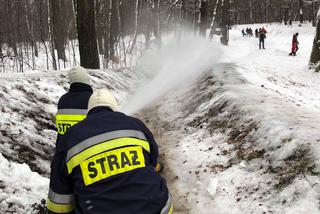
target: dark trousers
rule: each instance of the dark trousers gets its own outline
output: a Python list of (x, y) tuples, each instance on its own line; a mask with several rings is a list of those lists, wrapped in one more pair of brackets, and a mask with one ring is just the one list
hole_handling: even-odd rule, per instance
[(264, 39), (259, 39), (259, 46), (260, 50), (261, 48), (265, 49), (264, 43)]

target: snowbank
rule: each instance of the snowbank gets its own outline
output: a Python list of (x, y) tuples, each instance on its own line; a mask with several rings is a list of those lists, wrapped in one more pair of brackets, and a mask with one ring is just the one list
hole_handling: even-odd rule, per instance
[[(54, 151), (56, 135), (54, 121), (54, 117), (58, 100), (69, 88), (69, 84), (66, 75), (67, 71), (52, 71), (48, 72), (34, 71), (21, 74), (4, 74), (0, 76), (0, 102), (2, 103), (0, 109), (0, 168), (0, 212), (26, 213), (30, 213), (37, 208), (42, 198), (46, 198), (48, 190), (48, 178), (50, 171), (50, 164)], [(138, 83), (144, 79), (143, 74), (135, 73), (128, 69), (122, 69), (120, 70), (94, 70), (90, 71), (92, 84), (95, 89), (100, 88), (108, 88), (113, 92), (121, 105), (128, 94), (133, 91)]]
[[(309, 25), (290, 28), (274, 24), (265, 26), (267, 30), (266, 50), (259, 50), (257, 38), (241, 37), (241, 29), (247, 26), (240, 26), (230, 31), (230, 43), (228, 47), (223, 47), (224, 55), (221, 63), (213, 67), (212, 71), (203, 76), (191, 86), (176, 88), (164, 99), (146, 113), (145, 118), (153, 128), (160, 144), (162, 157), (166, 167), (165, 174), (175, 200), (175, 210), (179, 213), (244, 213), (319, 213), (320, 182), (319, 147), (320, 136), (319, 131), (320, 125), (319, 98), (320, 76), (306, 69), (312, 45), (313, 28)], [(300, 49), (297, 57), (289, 57), (292, 34), (299, 31)], [(256, 24), (253, 28), (262, 26)]]

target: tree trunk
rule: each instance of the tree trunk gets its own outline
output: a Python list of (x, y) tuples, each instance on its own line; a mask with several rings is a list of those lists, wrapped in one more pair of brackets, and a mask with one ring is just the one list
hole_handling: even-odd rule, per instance
[(207, 1), (203, 1), (203, 0), (201, 1), (200, 12), (200, 27), (199, 31), (200, 35), (204, 37), (206, 36), (206, 32), (207, 26), (209, 15), (209, 10), (208, 8), (209, 6)]
[(217, 21), (216, 20), (216, 19), (218, 8), (219, 5), (221, 0), (217, 0), (214, 8), (213, 9), (212, 20), (210, 26), (209, 38), (212, 39), (213, 37), (214, 32), (215, 34), (215, 26)]
[(25, 11), (26, 9), (25, 15), (27, 26), (28, 31), (31, 42), (32, 54), (32, 68), (34, 71), (35, 67), (35, 57), (36, 53), (35, 52), (36, 48), (35, 45), (35, 41), (33, 31), (33, 25), (31, 17), (32, 12), (31, 11), (30, 6), (27, 0), (25, 2)]
[(110, 43), (109, 48), (110, 46), (110, 59), (114, 61), (115, 59), (116, 61), (116, 44), (118, 40), (119, 30), (118, 15), (118, 11), (117, 9), (119, 4), (119, 0), (112, 0), (111, 14), (110, 33), (109, 41)]
[(250, 24), (253, 24), (254, 23), (253, 16), (252, 6), (252, 2), (253, 1), (249, 0), (249, 6), (250, 20)]
[(313, 42), (313, 46), (310, 58), (309, 66), (310, 67), (308, 68), (315, 69), (316, 72), (319, 72), (320, 70), (320, 50), (320, 10), (319, 8), (317, 15), (317, 23), (315, 37)]
[(112, 15), (113, 0), (105, 0), (105, 5), (103, 8), (103, 13), (105, 14), (104, 19), (104, 29), (103, 33), (104, 47), (104, 68), (108, 68), (108, 64), (110, 57), (111, 48), (110, 46), (111, 44), (110, 39), (112, 35), (111, 29)]
[(60, 59), (64, 61), (66, 61), (65, 48), (65, 37), (64, 39), (65, 34), (64, 31), (65, 33), (64, 27), (61, 25), (63, 24), (62, 17), (61, 1), (64, 1), (62, 0), (50, 0), (51, 8), (51, 23), (53, 27), (52, 30), (55, 48), (57, 49), (58, 57), (58, 59)]
[(317, 13), (319, 6), (319, 2), (312, 2), (312, 11), (313, 15), (312, 24), (313, 27), (316, 27), (317, 23)]
[[(51, 52), (52, 61), (53, 69), (56, 70), (57, 70), (57, 63), (55, 54), (54, 43), (53, 28), (52, 21), (50, 17), (50, 15), (48, 17), (49, 33), (49, 41)], [(50, 14), (51, 8), (51, 4), (49, 2), (48, 7), (48, 14)]]
[(138, 31), (139, 10), (139, 0), (136, 0), (135, 7), (135, 29), (133, 37), (133, 40), (129, 51), (130, 55), (133, 51), (133, 49), (135, 45), (137, 37)]
[(303, 22), (303, 0), (299, 0), (299, 12), (300, 24), (304, 23)]
[(17, 41), (16, 32), (11, 30), (10, 30), (13, 25), (12, 15), (12, 11), (11, 9), (12, 5), (11, 0), (7, 0), (6, 3), (6, 9), (7, 27), (7, 34), (9, 47), (11, 47), (13, 49), (15, 57), (16, 56), (18, 55), (17, 44), (16, 45)]
[(78, 37), (79, 42), (80, 60), (81, 66), (87, 68), (98, 69), (100, 68), (96, 37), (95, 23), (94, 2), (93, 0), (77, 0), (77, 13), (76, 17), (77, 21)]
[(161, 14), (160, 9), (161, 11), (160, 4), (160, 0), (158, 0), (157, 3), (157, 32), (156, 34), (158, 47), (162, 46), (161, 45)]
[(104, 14), (103, 15), (102, 10), (103, 4), (101, 0), (96, 0), (95, 10), (95, 14), (96, 18), (95, 17), (96, 23), (96, 33), (98, 46), (99, 54), (103, 54), (103, 25), (102, 18)]
[(229, 0), (223, 0), (222, 3), (222, 27), (221, 25), (222, 32), (221, 43), (224, 45), (228, 45), (229, 37), (228, 39), (229, 27), (229, 7), (230, 3)]
[(49, 70), (49, 56), (47, 47), (46, 42), (46, 38), (48, 37), (44, 37), (44, 32), (43, 25), (42, 14), (44, 10), (43, 4), (43, 0), (37, 0), (39, 1), (38, 8), (38, 12), (39, 26), (40, 40), (41, 40), (43, 44), (45, 49), (46, 57), (47, 70)]

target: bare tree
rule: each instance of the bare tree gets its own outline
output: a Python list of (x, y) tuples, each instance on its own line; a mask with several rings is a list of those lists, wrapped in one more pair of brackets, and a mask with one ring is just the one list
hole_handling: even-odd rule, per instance
[(200, 35), (205, 37), (206, 31), (208, 26), (209, 14), (209, 5), (207, 1), (202, 0), (201, 2), (200, 9), (200, 27), (199, 31)]
[(304, 19), (303, 14), (303, 0), (299, 0), (299, 20), (301, 25), (303, 22), (303, 17)]
[(138, 27), (139, 21), (138, 23), (139, 17), (139, 10), (140, 0), (136, 0), (135, 7), (135, 29), (132, 42), (131, 47), (129, 51), (130, 55), (131, 54), (135, 45), (138, 33)]
[(50, 9), (52, 29), (52, 34), (54, 41), (54, 46), (57, 50), (58, 55), (58, 59), (60, 59), (64, 61), (66, 61), (65, 48), (65, 37), (64, 39), (65, 33), (65, 27), (63, 26), (62, 11), (62, 4), (63, 0), (50, 0), (50, 5), (51, 5)]
[(320, 70), (320, 34), (320, 10), (319, 8), (317, 15), (317, 21), (315, 37), (313, 41), (313, 46), (310, 58), (309, 66), (310, 67), (308, 68), (315, 69), (316, 72), (319, 72)]
[(77, 12), (76, 16), (77, 20), (78, 38), (79, 42), (80, 60), (81, 65), (86, 68), (99, 69), (100, 67), (98, 51), (97, 45), (95, 25), (95, 20), (94, 1), (90, 0), (77, 0)]
[(224, 45), (228, 45), (229, 37), (229, 12), (230, 0), (222, 0), (222, 21), (221, 25), (222, 31), (221, 43)]

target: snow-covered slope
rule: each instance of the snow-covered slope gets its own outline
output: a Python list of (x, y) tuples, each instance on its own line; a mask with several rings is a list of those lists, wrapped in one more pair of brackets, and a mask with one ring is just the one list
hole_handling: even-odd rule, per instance
[[(235, 213), (239, 214), (256, 213), (320, 213), (319, 203), (320, 193), (320, 151), (319, 147), (320, 137), (319, 131), (320, 125), (320, 75), (307, 69), (308, 60), (311, 49), (314, 29), (309, 25), (291, 28), (277, 25), (267, 25), (266, 50), (259, 50), (257, 38), (242, 38), (240, 31), (247, 26), (240, 26), (231, 31), (230, 45), (224, 48), (225, 54), (221, 63), (215, 67), (192, 86), (171, 94), (146, 114), (146, 120), (153, 126), (161, 146), (163, 157), (166, 167), (165, 174), (174, 197), (176, 211), (183, 213), (201, 213), (216, 214)], [(288, 57), (292, 35), (299, 31), (300, 49), (297, 57)], [(157, 119), (153, 120), (156, 111)]]
[[(54, 152), (56, 133), (55, 134), (54, 116), (59, 97), (65, 93), (69, 86), (65, 71), (51, 72), (34, 71), (22, 74), (8, 74), (0, 76), (0, 103), (1, 101), (0, 111), (0, 213), (30, 213), (38, 207), (36, 204), (40, 203), (41, 199), (46, 197), (48, 190), (48, 176), (50, 172), (50, 162)], [(121, 104), (129, 92), (135, 89), (136, 84), (144, 77), (127, 69), (121, 70), (104, 70), (102, 71), (94, 70), (90, 72), (92, 83), (95, 89), (106, 87), (113, 91)]]

